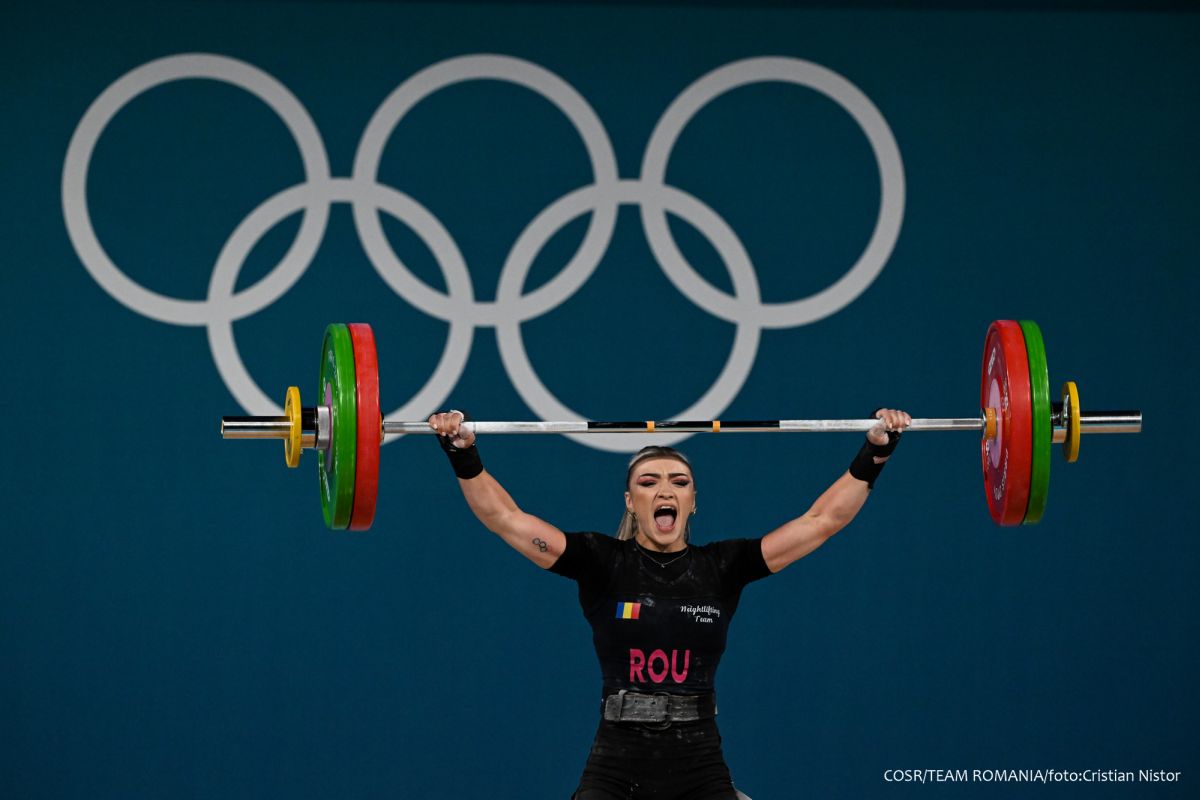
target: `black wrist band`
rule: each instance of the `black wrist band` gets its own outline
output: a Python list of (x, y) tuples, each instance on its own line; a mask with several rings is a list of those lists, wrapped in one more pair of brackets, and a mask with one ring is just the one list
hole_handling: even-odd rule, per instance
[(875, 482), (887, 461), (876, 463), (875, 458), (887, 458), (895, 449), (901, 437), (901, 433), (894, 431), (888, 431), (888, 442), (883, 445), (877, 445), (868, 440), (864, 444), (849, 467), (849, 471), (852, 477), (867, 483), (869, 489), (873, 489)]
[(438, 439), (446, 453), (457, 478), (468, 480), (476, 477), (484, 470), (476, 445), (463, 449), (456, 448), (449, 442), (448, 437), (439, 436)]
[[(440, 446), (447, 455), (455, 475), (461, 479), (468, 480), (477, 477), (483, 470), (482, 462), (475, 444), (461, 449), (454, 446), (450, 437), (440, 435), (436, 437)], [(458, 412), (463, 413), (464, 421), (469, 421), (470, 417), (464, 412)]]

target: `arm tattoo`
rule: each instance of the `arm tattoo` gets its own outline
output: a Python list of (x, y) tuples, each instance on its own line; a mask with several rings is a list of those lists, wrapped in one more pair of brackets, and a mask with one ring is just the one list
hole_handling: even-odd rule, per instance
[(548, 543), (540, 538), (535, 538), (531, 541), (537, 548), (539, 552), (546, 553), (548, 549)]

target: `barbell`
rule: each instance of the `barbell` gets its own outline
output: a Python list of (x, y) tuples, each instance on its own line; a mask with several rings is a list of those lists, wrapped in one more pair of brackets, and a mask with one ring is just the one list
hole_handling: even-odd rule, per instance
[[(1047, 501), (1052, 444), (1059, 443), (1067, 463), (1078, 460), (1081, 434), (1138, 433), (1142, 422), (1141, 411), (1084, 411), (1080, 405), (1078, 388), (1072, 380), (1063, 384), (1060, 402), (1052, 402), (1044, 342), (1039, 328), (1033, 321), (992, 321), (986, 334), (982, 364), (979, 414), (967, 418), (913, 418), (909, 431), (980, 431), (983, 479), (990, 515), (998, 525), (1034, 524), (1042, 518)], [(221, 421), (222, 438), (283, 440), (286, 466), (298, 467), (303, 450), (316, 449), (323, 518), (330, 529), (367, 530), (375, 517), (381, 444), (387, 434), (433, 434), (426, 421), (385, 421), (380, 411), (378, 358), (372, 328), (365, 323), (329, 324), (324, 333), (316, 406), (302, 406), (299, 389), (292, 385), (286, 392), (283, 416), (224, 416)], [(740, 421), (473, 421), (464, 424), (477, 434), (817, 432), (866, 431), (879, 423), (874, 419)]]

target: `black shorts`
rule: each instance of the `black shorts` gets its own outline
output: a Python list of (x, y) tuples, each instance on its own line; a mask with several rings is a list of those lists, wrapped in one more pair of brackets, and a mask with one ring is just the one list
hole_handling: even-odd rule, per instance
[(714, 718), (699, 721), (673, 724), (666, 728), (638, 723), (601, 721), (585, 769), (572, 800), (736, 800), (737, 796), (722, 752), (720, 736)]

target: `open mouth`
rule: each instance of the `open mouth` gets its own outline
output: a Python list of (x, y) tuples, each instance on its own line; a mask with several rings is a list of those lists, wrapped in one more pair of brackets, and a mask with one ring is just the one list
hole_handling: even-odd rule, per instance
[(655, 509), (654, 516), (655, 524), (659, 531), (664, 532), (668, 532), (674, 528), (678, 513), (676, 508), (670, 505), (662, 505)]

